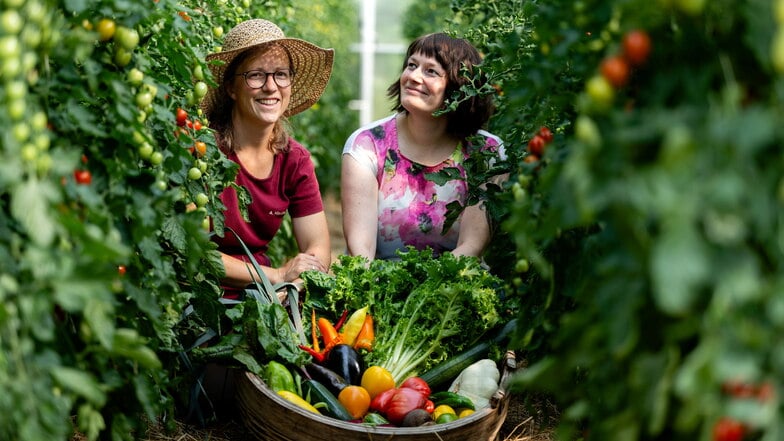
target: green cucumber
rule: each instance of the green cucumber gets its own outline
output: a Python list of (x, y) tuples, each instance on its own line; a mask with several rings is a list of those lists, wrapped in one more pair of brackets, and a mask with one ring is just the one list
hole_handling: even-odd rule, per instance
[(434, 406), (445, 405), (449, 406), (454, 409), (468, 409), (475, 410), (475, 407), (471, 399), (453, 392), (446, 391), (442, 391), (431, 394), (429, 398), (434, 404)]
[(454, 356), (419, 376), (430, 386), (432, 390), (437, 390), (449, 385), (447, 383), (453, 381), (462, 371), (473, 363), (487, 356), (493, 344), (499, 344), (504, 342), (517, 325), (517, 319), (512, 319), (504, 325), (493, 339), (482, 341), (478, 343), (466, 350)]
[(311, 404), (324, 403), (325, 407), (321, 409), (322, 413), (328, 416), (345, 421), (351, 420), (352, 418), (348, 411), (330, 391), (322, 384), (315, 380), (310, 379), (303, 382), (304, 389), (303, 394), (310, 397)]

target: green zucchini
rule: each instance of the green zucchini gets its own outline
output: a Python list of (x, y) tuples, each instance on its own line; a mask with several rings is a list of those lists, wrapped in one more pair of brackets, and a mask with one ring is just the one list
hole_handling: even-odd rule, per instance
[(504, 342), (517, 325), (517, 319), (512, 319), (503, 326), (495, 337), (489, 340), (485, 340), (480, 342), (434, 367), (420, 376), (430, 386), (432, 390), (437, 390), (449, 385), (447, 383), (453, 381), (460, 373), (464, 369), (473, 363), (487, 356), (493, 344), (500, 344)]
[(303, 394), (310, 397), (310, 402), (315, 405), (317, 403), (324, 403), (325, 406), (321, 409), (322, 413), (328, 416), (345, 421), (353, 419), (346, 409), (332, 393), (322, 384), (315, 380), (310, 379), (303, 382)]

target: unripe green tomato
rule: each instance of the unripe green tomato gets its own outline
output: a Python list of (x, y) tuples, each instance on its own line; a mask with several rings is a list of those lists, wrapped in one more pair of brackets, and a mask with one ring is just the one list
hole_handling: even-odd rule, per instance
[(200, 159), (195, 160), (196, 166), (202, 173), (206, 173), (208, 165), (207, 162)]
[(163, 161), (163, 155), (160, 151), (156, 151), (151, 154), (150, 159), (150, 163), (153, 165), (160, 165)]
[(519, 259), (516, 263), (515, 267), (515, 271), (519, 273), (524, 273), (528, 271), (530, 266), (530, 265), (527, 259)]
[(0, 37), (0, 59), (7, 60), (14, 58), (19, 58), (21, 53), (21, 46), (18, 37), (14, 35), (7, 35), (9, 36)]
[(784, 0), (774, 0), (774, 18), (776, 23), (780, 26), (784, 26)]
[(27, 105), (26, 100), (19, 98), (11, 101), (7, 104), (7, 113), (10, 118), (15, 121), (21, 120), (25, 114)]
[(594, 103), (598, 105), (599, 108), (606, 108), (610, 106), (614, 98), (614, 90), (612, 85), (601, 75), (595, 75), (588, 80), (585, 87), (585, 91)]
[(580, 141), (591, 147), (595, 147), (601, 145), (601, 136), (598, 128), (593, 120), (589, 117), (585, 115), (579, 115), (575, 122), (575, 137)]
[(114, 37), (114, 41), (118, 44), (124, 49), (130, 52), (134, 50), (137, 46), (139, 42), (139, 36), (138, 32), (134, 29), (128, 28), (124, 26), (119, 26), (116, 30)]
[(132, 53), (120, 47), (116, 47), (113, 58), (114, 63), (119, 67), (123, 67), (127, 66), (130, 62), (132, 58)]
[(39, 133), (33, 141), (36, 147), (40, 151), (46, 151), (50, 148), (51, 141), (50, 137), (45, 133)]
[(154, 148), (147, 142), (143, 142), (138, 148), (138, 152), (141, 158), (146, 160), (151, 158), (152, 155), (154, 151)]
[(147, 112), (143, 110), (139, 110), (136, 120), (140, 123), (144, 123), (146, 120), (147, 116)]
[(34, 130), (40, 131), (45, 129), (48, 123), (48, 119), (45, 113), (41, 111), (34, 113), (31, 119), (31, 125)]
[(201, 65), (197, 64), (193, 69), (193, 77), (199, 81), (204, 80), (204, 74), (203, 69)]
[(26, 141), (29, 139), (31, 131), (29, 125), (24, 122), (20, 122), (13, 125), (12, 133), (15, 140), (21, 143)]
[(205, 217), (202, 222), (202, 227), (205, 231), (209, 232), (211, 228), (210, 216), (205, 216)]
[(135, 98), (136, 105), (140, 108), (144, 108), (148, 106), (152, 103), (153, 99), (153, 95), (149, 92), (142, 92), (137, 94)]
[(131, 85), (138, 86), (143, 83), (144, 76), (143, 72), (136, 68), (132, 68), (132, 69), (128, 71), (127, 78), (128, 81)]
[(204, 193), (198, 193), (194, 198), (194, 202), (196, 206), (200, 208), (206, 206), (209, 201), (209, 197)]
[(39, 153), (35, 145), (31, 143), (26, 143), (28, 144), (23, 145), (21, 149), (21, 156), (23, 160), (28, 163), (33, 163), (36, 159)]
[(188, 179), (193, 180), (199, 180), (202, 176), (202, 172), (197, 167), (193, 167), (189, 169), (188, 174)]
[(36, 161), (36, 169), (39, 174), (44, 174), (48, 173), (51, 169), (53, 164), (53, 160), (50, 154), (44, 153), (39, 155)]
[(196, 98), (200, 99), (204, 97), (207, 93), (208, 91), (208, 87), (206, 83), (202, 81), (198, 81), (194, 86), (194, 93), (196, 97)]
[(680, 10), (685, 13), (689, 15), (695, 16), (701, 13), (704, 9), (707, 0), (675, 0), (675, 6)]
[(217, 27), (213, 27), (212, 32), (214, 37), (216, 38), (220, 38), (223, 36), (224, 32), (224, 30), (222, 26), (215, 26)]
[(149, 92), (153, 97), (157, 96), (157, 88), (154, 84), (146, 83), (142, 86), (142, 90), (145, 91)]
[(514, 277), (512, 281), (513, 286), (518, 287), (522, 286), (523, 282), (521, 277)]
[(8, 82), (5, 86), (6, 88), (6, 95), (9, 100), (15, 100), (25, 98), (27, 94), (28, 89), (26, 84), (22, 81), (18, 80)]
[(14, 9), (10, 9), (3, 12), (0, 16), (0, 25), (2, 26), (2, 30), (7, 34), (18, 34), (21, 30), (24, 24), (22, 18), (18, 12)]
[(22, 63), (19, 57), (14, 57), (3, 60), (3, 54), (0, 54), (0, 60), (2, 60), (2, 64), (0, 64), (0, 77), (13, 78), (19, 75), (22, 71)]
[(168, 188), (167, 183), (163, 180), (157, 180), (155, 184), (157, 189), (161, 191), (166, 191)]

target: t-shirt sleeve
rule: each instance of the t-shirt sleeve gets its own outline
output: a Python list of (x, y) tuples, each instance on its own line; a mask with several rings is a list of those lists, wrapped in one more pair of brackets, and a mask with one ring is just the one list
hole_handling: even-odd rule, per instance
[(309, 152), (303, 147), (293, 147), (289, 153), (290, 159), (293, 163), (286, 166), (291, 168), (292, 172), (287, 186), (291, 189), (290, 198), (289, 212), (292, 217), (302, 217), (314, 214), (323, 211), (323, 202), (320, 191), (319, 184), (315, 172), (315, 167)]
[(376, 150), (373, 137), (368, 130), (362, 130), (354, 133), (348, 138), (344, 146), (343, 155), (348, 155), (355, 159), (358, 163), (367, 168), (372, 172), (374, 176), (378, 173), (378, 163)]

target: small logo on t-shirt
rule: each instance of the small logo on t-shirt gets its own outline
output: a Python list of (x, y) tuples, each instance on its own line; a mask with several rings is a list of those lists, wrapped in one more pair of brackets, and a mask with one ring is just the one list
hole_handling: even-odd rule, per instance
[(284, 211), (269, 210), (268, 214), (273, 216), (282, 217), (284, 216), (286, 212)]

